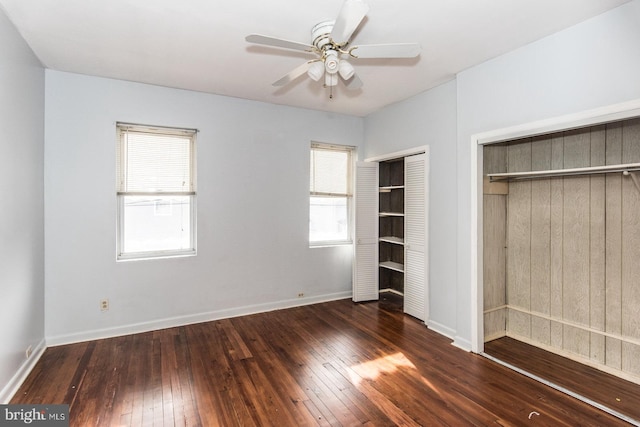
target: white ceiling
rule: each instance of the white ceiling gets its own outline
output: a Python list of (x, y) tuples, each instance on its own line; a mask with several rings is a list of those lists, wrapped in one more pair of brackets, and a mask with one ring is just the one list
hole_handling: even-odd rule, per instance
[(45, 67), (57, 70), (134, 81), (306, 108), (363, 116), (452, 79), (460, 71), (590, 18), (630, 0), (367, 0), (371, 10), (353, 37), (352, 45), (381, 43), (418, 42), (422, 47), (422, 54), (415, 59), (377, 60), (352, 60), (353, 65), (364, 84), (358, 91), (347, 91), (341, 84), (335, 89), (332, 101), (323, 85), (304, 76), (284, 88), (274, 88), (272, 83), (306, 60), (314, 57), (301, 52), (251, 45), (243, 39), (250, 33), (258, 33), (311, 44), (310, 31), (317, 22), (335, 18), (344, 0), (0, 0), (0, 4)]

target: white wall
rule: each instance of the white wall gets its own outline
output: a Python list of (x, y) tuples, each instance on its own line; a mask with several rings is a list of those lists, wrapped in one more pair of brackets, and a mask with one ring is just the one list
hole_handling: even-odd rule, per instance
[[(45, 204), (46, 262), (46, 335), (50, 344), (106, 336), (332, 298), (350, 296), (352, 247), (308, 248), (308, 188), (309, 148), (311, 140), (359, 146), (363, 138), (363, 119), (280, 106), (232, 98), (46, 70)], [(115, 129), (115, 121), (200, 129), (197, 140), (198, 220), (198, 253), (197, 257), (116, 262)], [(98, 301), (108, 297), (111, 310), (101, 313)], [(296, 298), (301, 291), (307, 300)]]
[[(6, 402), (20, 383), (29, 363), (44, 346), (44, 281), (43, 176), (44, 104), (44, 69), (0, 8), (0, 106), (0, 194), (2, 206), (0, 210), (0, 331), (0, 402)], [(25, 351), (31, 345), (35, 352), (30, 361), (26, 360)]]
[(430, 148), (430, 193), (429, 231), (430, 241), (429, 264), (429, 317), (427, 324), (445, 335), (454, 336), (456, 327), (456, 171), (456, 81), (451, 81), (400, 103), (395, 104), (365, 118), (365, 158), (383, 155), (428, 144)]
[(456, 340), (458, 345), (469, 348), (472, 329), (470, 288), (472, 251), (470, 234), (471, 230), (471, 185), (471, 136), (475, 134), (583, 111), (640, 98), (640, 0), (635, 0), (618, 8), (536, 42), (460, 73), (457, 77), (458, 93), (458, 142), (457, 153), (458, 175), (458, 224), (457, 335)]

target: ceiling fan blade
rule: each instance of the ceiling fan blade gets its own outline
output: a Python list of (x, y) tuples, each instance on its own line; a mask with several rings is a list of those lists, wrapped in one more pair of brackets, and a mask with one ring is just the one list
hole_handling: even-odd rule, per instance
[(355, 46), (349, 50), (350, 55), (356, 58), (411, 58), (416, 57), (420, 54), (421, 48), (419, 44), (415, 43), (399, 43), (395, 44), (376, 44)]
[(245, 37), (246, 42), (288, 49), (312, 52), (315, 50), (314, 46), (307, 44), (283, 39), (274, 37), (256, 34), (252, 34)]
[(304, 63), (294, 69), (277, 81), (272, 84), (274, 86), (283, 86), (291, 82), (307, 72), (309, 68), (313, 63), (318, 60), (313, 60)]
[(366, 15), (369, 9), (368, 5), (360, 0), (345, 0), (339, 13), (336, 19), (330, 36), (333, 41), (339, 45), (344, 44), (349, 41), (353, 33), (360, 24)]
[(356, 75), (358, 74), (354, 74), (350, 79), (344, 81), (345, 85), (345, 87), (349, 90), (356, 90), (362, 87), (363, 83), (361, 79)]

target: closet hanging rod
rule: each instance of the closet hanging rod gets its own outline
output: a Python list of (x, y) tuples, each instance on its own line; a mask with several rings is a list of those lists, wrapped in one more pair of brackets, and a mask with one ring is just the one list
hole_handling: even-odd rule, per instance
[(622, 172), (626, 175), (632, 172), (640, 171), (640, 163), (625, 164), (601, 166), (553, 170), (543, 170), (523, 172), (502, 173), (486, 174), (491, 181), (518, 180), (568, 176), (595, 174), (601, 174)]

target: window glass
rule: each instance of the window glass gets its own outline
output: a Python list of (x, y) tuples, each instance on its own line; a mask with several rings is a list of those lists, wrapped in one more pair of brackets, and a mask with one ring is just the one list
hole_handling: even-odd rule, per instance
[(351, 241), (350, 221), (352, 159), (353, 148), (349, 147), (320, 144), (312, 144), (310, 156), (310, 199), (309, 222), (309, 239), (311, 245), (315, 245), (347, 243)]
[(194, 179), (195, 161), (195, 130), (161, 128), (124, 124), (118, 124), (117, 186), (118, 208), (118, 259), (130, 259), (195, 254), (195, 200), (196, 196)]

